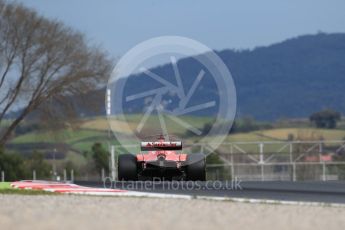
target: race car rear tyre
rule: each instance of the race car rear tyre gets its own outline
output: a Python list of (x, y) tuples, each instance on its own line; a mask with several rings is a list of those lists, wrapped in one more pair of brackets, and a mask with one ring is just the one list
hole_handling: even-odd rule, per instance
[(136, 156), (131, 154), (120, 154), (118, 158), (118, 176), (119, 180), (132, 181), (134, 181), (138, 179), (137, 160)]
[(205, 155), (203, 154), (191, 154), (187, 155), (187, 162), (188, 164), (186, 170), (186, 179), (189, 181), (205, 181), (206, 179), (206, 166)]

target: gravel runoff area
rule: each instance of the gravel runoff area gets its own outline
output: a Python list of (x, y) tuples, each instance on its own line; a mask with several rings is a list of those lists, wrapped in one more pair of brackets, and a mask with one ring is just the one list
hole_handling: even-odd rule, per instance
[(67, 195), (45, 195), (31, 196), (9, 195), (0, 195), (0, 229), (9, 230), (32, 229), (36, 230), (45, 229), (71, 229), (75, 230), (100, 229), (104, 230), (109, 229), (131, 230), (136, 229), (196, 229), (200, 230), (205, 229), (261, 229), (265, 230), (274, 229), (330, 229), (344, 229), (345, 223), (345, 208), (340, 207), (287, 205), (242, 203), (225, 201), (218, 201), (200, 200), (148, 198), (114, 197), (102, 197)]

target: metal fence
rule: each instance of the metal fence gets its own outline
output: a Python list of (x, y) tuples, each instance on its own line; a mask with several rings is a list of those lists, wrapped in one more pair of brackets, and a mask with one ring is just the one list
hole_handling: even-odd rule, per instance
[[(294, 141), (290, 142), (246, 142), (224, 143), (215, 151), (210, 154), (215, 154), (225, 163), (217, 164), (207, 165), (207, 171), (208, 179), (213, 180), (226, 180), (236, 178), (243, 180), (260, 181), (278, 180), (285, 181), (304, 181), (311, 180), (315, 181), (338, 180), (345, 180), (345, 141)], [(199, 145), (199, 151), (204, 152), (208, 149), (207, 145)]]
[(207, 178), (210, 180), (230, 180), (236, 177), (237, 178), (243, 181), (309, 181), (343, 180), (345, 180), (345, 162), (307, 162), (303, 163), (299, 162), (297, 163), (282, 163), (238, 164), (219, 164), (207, 165)]

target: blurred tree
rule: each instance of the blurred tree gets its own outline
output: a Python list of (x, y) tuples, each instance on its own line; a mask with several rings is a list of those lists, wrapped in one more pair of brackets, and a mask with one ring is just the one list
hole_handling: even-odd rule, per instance
[(219, 157), (218, 153), (215, 151), (214, 153), (207, 155), (206, 159), (206, 163), (209, 164), (224, 164), (224, 163)]
[(316, 127), (321, 128), (327, 128), (332, 129), (336, 128), (337, 124), (337, 120), (338, 122), (341, 118), (341, 114), (338, 112), (330, 109), (326, 109), (319, 112), (317, 112), (311, 115), (309, 118), (312, 123), (316, 125)]
[(29, 171), (28, 174), (31, 174), (35, 169), (36, 173), (36, 177), (40, 179), (49, 178), (50, 174), (51, 167), (48, 163), (44, 161), (44, 156), (42, 153), (35, 151), (34, 151), (30, 159), (26, 161), (27, 167)]
[(71, 161), (70, 160), (66, 162), (64, 166), (64, 167), (69, 173), (72, 169), (73, 170), (76, 172), (76, 168), (75, 164)]
[[(47, 19), (39, 15), (34, 11), (16, 3), (0, 0), (0, 126), (6, 114), (14, 109), (21, 108), (15, 119), (11, 120), (10, 124), (0, 132), (0, 145), (4, 144), (21, 121), (30, 113), (38, 108), (44, 109), (50, 105), (48, 112), (43, 114), (50, 117), (66, 119), (74, 116), (76, 112), (73, 106), (72, 96), (86, 93), (91, 90), (99, 88), (107, 79), (112, 67), (112, 62), (105, 53), (97, 47), (93, 47), (88, 45), (83, 35), (57, 21)], [(59, 103), (52, 106), (48, 101), (54, 101)], [(56, 119), (57, 123), (62, 119)]]
[(15, 154), (6, 154), (0, 146), (0, 171), (4, 171), (5, 173), (5, 177), (6, 181), (13, 181), (22, 179), (26, 177), (26, 172), (25, 168), (24, 161), (19, 155)]
[(95, 163), (96, 170), (100, 173), (103, 168), (107, 174), (108, 172), (109, 174), (109, 153), (102, 147), (101, 143), (95, 143), (92, 147), (93, 158)]
[(288, 142), (289, 141), (293, 141), (295, 138), (294, 134), (293, 133), (289, 133), (287, 137)]

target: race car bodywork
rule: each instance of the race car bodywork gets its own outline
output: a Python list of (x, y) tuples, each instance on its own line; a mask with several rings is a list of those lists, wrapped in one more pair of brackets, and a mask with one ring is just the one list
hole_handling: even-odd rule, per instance
[(141, 151), (138, 155), (126, 154), (119, 155), (118, 162), (118, 175), (120, 180), (129, 180), (148, 179), (163, 178), (169, 180), (177, 179), (186, 180), (205, 180), (206, 175), (205, 172), (205, 156), (202, 154), (187, 154), (180, 152), (182, 149), (182, 141), (166, 141), (164, 137), (160, 135), (158, 141), (148, 142), (141, 142)]

